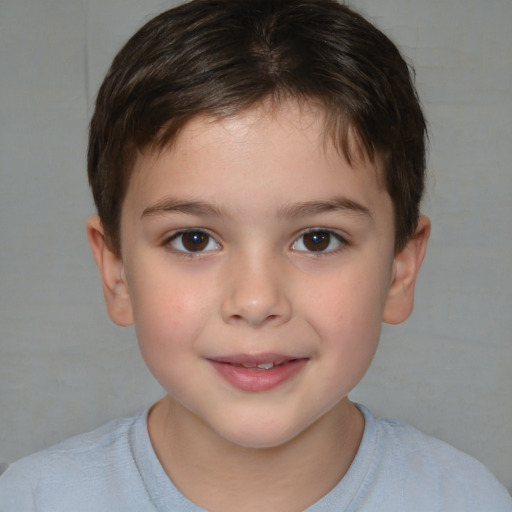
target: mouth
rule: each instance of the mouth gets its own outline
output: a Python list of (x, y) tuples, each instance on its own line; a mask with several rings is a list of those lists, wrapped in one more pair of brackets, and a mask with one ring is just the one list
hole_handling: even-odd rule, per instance
[(257, 392), (268, 391), (277, 387), (283, 384), (299, 373), (306, 365), (309, 359), (305, 358), (281, 355), (277, 354), (261, 354), (255, 356), (239, 355), (224, 357), (217, 357), (208, 360), (222, 377), (226, 381), (232, 386), (243, 391)]
[(235, 366), (240, 366), (247, 369), (261, 370), (266, 371), (276, 367), (279, 366), (283, 365), (286, 361), (281, 361), (279, 362), (273, 362), (251, 363), (234, 363)]

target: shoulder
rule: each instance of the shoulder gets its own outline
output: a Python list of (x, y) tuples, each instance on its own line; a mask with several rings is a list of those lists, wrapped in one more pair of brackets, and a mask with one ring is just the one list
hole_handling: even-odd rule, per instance
[(65, 505), (70, 510), (94, 509), (94, 496), (100, 495), (108, 490), (108, 494), (115, 493), (115, 486), (124, 487), (127, 482), (136, 478), (137, 470), (130, 448), (130, 438), (133, 426), (141, 417), (115, 420), (89, 433), (78, 435), (47, 449), (23, 458), (9, 466), (0, 477), (0, 511), (21, 510), (65, 510)]
[(479, 461), (442, 441), (424, 434), (406, 423), (388, 418), (375, 419), (375, 462), (373, 466), (374, 478), (389, 489), (395, 487), (395, 492), (400, 492), (403, 496), (412, 497), (415, 503), (425, 503), (425, 509), (416, 506), (415, 510), (426, 510), (478, 512), (485, 510), (512, 512), (512, 499), (505, 489)]
[(2, 476), (2, 480), (19, 472), (28, 475), (51, 475), (59, 476), (58, 473), (72, 474), (81, 472), (92, 464), (98, 465), (98, 458), (102, 460), (101, 467), (105, 462), (105, 454), (116, 448), (121, 448), (125, 445), (129, 428), (135, 419), (131, 418), (114, 420), (99, 428), (90, 432), (72, 437), (56, 445), (23, 458), (10, 465)]

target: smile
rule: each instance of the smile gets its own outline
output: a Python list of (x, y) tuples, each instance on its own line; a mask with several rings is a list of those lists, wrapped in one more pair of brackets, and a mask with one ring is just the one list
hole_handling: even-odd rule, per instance
[(280, 355), (267, 355), (256, 356), (233, 356), (208, 359), (217, 372), (230, 386), (242, 391), (255, 392), (260, 392), (269, 391), (282, 385), (290, 380), (303, 370), (309, 360), (308, 358), (298, 358)]
[(285, 363), (282, 361), (280, 362), (275, 362), (277, 363), (272, 362), (264, 363), (243, 363), (238, 365), (248, 369), (264, 370), (268, 370), (281, 365)]

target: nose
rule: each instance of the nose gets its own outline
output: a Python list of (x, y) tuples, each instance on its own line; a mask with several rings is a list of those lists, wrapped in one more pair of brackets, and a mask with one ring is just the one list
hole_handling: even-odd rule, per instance
[(225, 322), (232, 324), (246, 324), (252, 327), (261, 327), (265, 325), (279, 326), (289, 321), (292, 313), (292, 304), (285, 285), (286, 279), (282, 269), (275, 260), (269, 257), (250, 258), (240, 258), (232, 262), (226, 271), (225, 282), (225, 293), (222, 305), (222, 316)]

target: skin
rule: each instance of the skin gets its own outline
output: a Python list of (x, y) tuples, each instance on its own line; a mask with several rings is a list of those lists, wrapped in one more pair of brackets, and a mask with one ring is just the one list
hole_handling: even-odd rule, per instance
[[(272, 109), (264, 104), (222, 121), (200, 116), (188, 123), (170, 149), (139, 155), (122, 209), (120, 257), (106, 245), (101, 222), (96, 216), (88, 221), (88, 236), (102, 277), (108, 312), (117, 325), (135, 324), (141, 352), (148, 367), (169, 395), (152, 408), (148, 421), (149, 436), (164, 469), (184, 495), (209, 511), (299, 511), (321, 498), (343, 477), (355, 456), (364, 430), (364, 417), (346, 397), (365, 374), (376, 350), (382, 322), (397, 323), (404, 321), (412, 311), (415, 280), (424, 255), (430, 227), (428, 219), (421, 217), (415, 235), (398, 255), (394, 251), (393, 205), (380, 180), (378, 165), (361, 158), (350, 166), (325, 137), (322, 110), (290, 101)], [(232, 385), (218, 371), (212, 359), (245, 357), (264, 362), (277, 356), (301, 360), (300, 368), (282, 383), (264, 391), (244, 390)], [(201, 239), (200, 250), (189, 251), (194, 237)], [(310, 229), (321, 229), (316, 247)], [(183, 235), (183, 230), (195, 230), (196, 235)]]

